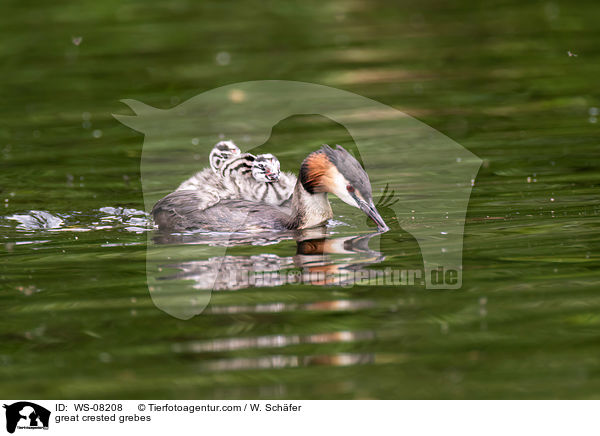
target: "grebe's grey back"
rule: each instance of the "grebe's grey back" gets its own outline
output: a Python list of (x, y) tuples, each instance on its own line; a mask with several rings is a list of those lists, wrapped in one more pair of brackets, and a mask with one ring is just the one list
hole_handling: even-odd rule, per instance
[(161, 230), (175, 231), (203, 229), (217, 231), (288, 230), (309, 228), (321, 225), (334, 216), (326, 194), (333, 193), (349, 205), (359, 208), (376, 223), (380, 231), (390, 230), (377, 211), (373, 203), (370, 181), (367, 174), (354, 157), (339, 145), (334, 149), (326, 145), (312, 153), (303, 161), (291, 200), (291, 208), (285, 208), (261, 202), (242, 200), (222, 200), (210, 207), (203, 209), (200, 194), (195, 191), (175, 191), (157, 202), (152, 211), (153, 217)]

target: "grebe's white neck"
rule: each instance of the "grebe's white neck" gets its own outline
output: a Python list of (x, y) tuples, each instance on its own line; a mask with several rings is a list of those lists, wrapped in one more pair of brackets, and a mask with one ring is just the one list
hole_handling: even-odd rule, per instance
[(321, 192), (310, 194), (303, 186), (299, 177), (292, 196), (292, 205), (289, 228), (303, 229), (317, 226), (332, 218), (333, 214), (326, 192)]

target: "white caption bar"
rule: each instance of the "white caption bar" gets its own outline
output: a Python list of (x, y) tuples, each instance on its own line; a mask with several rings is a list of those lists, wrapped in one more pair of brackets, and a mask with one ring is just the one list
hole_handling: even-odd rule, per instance
[(167, 430), (171, 434), (232, 434), (237, 431), (241, 434), (280, 435), (306, 435), (307, 431), (319, 434), (368, 434), (374, 431), (415, 435), (522, 435), (540, 434), (553, 435), (597, 433), (596, 415), (600, 405), (597, 401), (255, 401), (232, 401), (222, 400), (200, 401), (160, 401), (156, 400), (124, 401), (59, 401), (37, 400), (3, 400), (4, 409), (1, 432), (22, 436), (33, 435), (107, 435), (128, 435), (134, 432), (164, 435)]

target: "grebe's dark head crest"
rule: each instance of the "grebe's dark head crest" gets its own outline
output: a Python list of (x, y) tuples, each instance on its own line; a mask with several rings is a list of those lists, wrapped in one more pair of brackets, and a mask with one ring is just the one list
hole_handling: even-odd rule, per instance
[(368, 175), (356, 159), (345, 149), (338, 144), (335, 149), (325, 144), (322, 148), (310, 154), (302, 164), (300, 172), (300, 180), (305, 190), (311, 194), (322, 192), (329, 192), (334, 194), (347, 204), (360, 209), (376, 223), (380, 231), (390, 230), (376, 209), (373, 202), (371, 185)]
[(270, 154), (261, 154), (256, 156), (252, 166), (252, 174), (255, 180), (262, 182), (274, 182), (280, 179), (280, 162), (275, 156), (269, 153)]
[(212, 170), (217, 174), (224, 162), (232, 157), (241, 153), (240, 149), (237, 147), (233, 141), (227, 140), (229, 141), (221, 141), (214, 146), (210, 153), (209, 158), (209, 163)]

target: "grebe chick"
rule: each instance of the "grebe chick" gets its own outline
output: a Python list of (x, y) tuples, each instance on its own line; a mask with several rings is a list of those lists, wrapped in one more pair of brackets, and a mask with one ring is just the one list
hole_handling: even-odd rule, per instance
[(291, 175), (285, 173), (281, 180), (280, 163), (272, 154), (266, 154), (255, 156), (248, 153), (241, 154), (239, 149), (232, 141), (222, 141), (215, 146), (211, 152), (209, 158), (210, 167), (199, 172), (181, 184), (176, 190), (195, 190), (200, 194), (197, 207), (205, 209), (225, 199), (246, 199), (254, 201), (264, 201), (270, 204), (280, 204), (289, 198), (293, 190), (295, 179), (290, 180)]
[(322, 148), (310, 154), (302, 163), (291, 200), (291, 208), (286, 208), (272, 205), (262, 202), (243, 200), (222, 200), (210, 207), (204, 209), (201, 193), (193, 190), (177, 190), (157, 202), (151, 212), (160, 229), (168, 231), (203, 230), (232, 232), (236, 231), (305, 229), (321, 225), (334, 216), (326, 193), (333, 193), (346, 203), (360, 209), (375, 222), (381, 232), (389, 230), (373, 203), (370, 181), (367, 174), (355, 158), (342, 147), (338, 145), (336, 150), (324, 144)]
[(289, 199), (293, 192), (296, 182), (296, 178), (293, 174), (280, 171), (280, 161), (271, 154), (263, 154), (256, 156), (246, 153), (238, 156), (234, 156), (224, 163), (219, 172), (222, 177), (223, 183), (228, 191), (233, 193), (227, 195), (227, 198), (262, 202), (273, 205), (281, 205)]
[(210, 168), (206, 168), (200, 171), (179, 185), (177, 190), (188, 189), (201, 189), (206, 186), (214, 184), (218, 180), (217, 176), (220, 176), (220, 171), (224, 163), (235, 156), (241, 154), (240, 149), (231, 141), (221, 141), (214, 146), (209, 155), (209, 162)]

